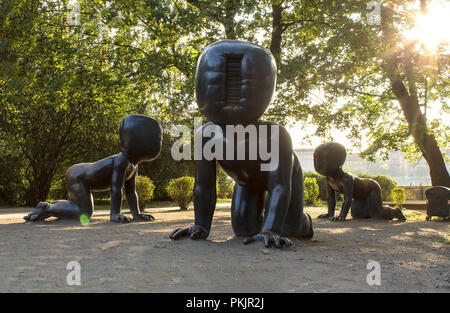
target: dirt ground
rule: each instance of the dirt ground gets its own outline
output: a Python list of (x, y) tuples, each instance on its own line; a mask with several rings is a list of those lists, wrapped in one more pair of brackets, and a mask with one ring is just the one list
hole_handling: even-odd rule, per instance
[[(293, 240), (294, 246), (280, 250), (264, 248), (261, 241), (244, 246), (241, 238), (234, 237), (230, 223), (229, 207), (217, 208), (210, 237), (206, 240), (197, 241), (186, 239), (174, 241), (167, 236), (175, 228), (193, 224), (193, 210), (182, 212), (168, 209), (150, 210), (157, 220), (150, 222), (143, 222), (117, 225), (109, 222), (108, 211), (99, 211), (95, 213), (89, 226), (81, 226), (78, 222), (57, 220), (27, 224), (20, 218), (26, 210), (0, 210), (0, 292), (351, 292), (450, 292), (449, 222), (410, 220), (405, 223), (350, 219), (345, 222), (335, 222), (315, 219), (319, 214), (325, 212), (326, 208), (306, 208), (313, 218), (315, 236), (311, 241)], [(81, 286), (67, 286), (66, 277), (69, 272), (66, 268), (69, 261), (78, 261), (81, 266)], [(372, 260), (379, 262), (381, 269), (381, 285), (369, 286), (365, 280), (369, 272), (366, 265)]]

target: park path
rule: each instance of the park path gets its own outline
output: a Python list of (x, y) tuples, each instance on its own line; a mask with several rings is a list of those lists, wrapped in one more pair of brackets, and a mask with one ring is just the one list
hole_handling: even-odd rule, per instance
[[(229, 204), (222, 204), (216, 210), (210, 237), (206, 240), (197, 241), (186, 239), (171, 241), (168, 235), (172, 229), (193, 224), (193, 210), (183, 212), (172, 208), (151, 209), (150, 213), (156, 217), (155, 221), (116, 225), (109, 222), (108, 211), (99, 211), (95, 213), (89, 226), (81, 226), (78, 222), (56, 220), (36, 223), (25, 223), (21, 217), (29, 210), (6, 210), (0, 217), (0, 292), (235, 292), (450, 292), (449, 222), (410, 220), (404, 223), (367, 220), (349, 220), (342, 223), (315, 219), (325, 208), (305, 208), (313, 217), (315, 236), (310, 241), (294, 240), (294, 247), (277, 250), (264, 248), (260, 241), (244, 246), (241, 238), (234, 237), (231, 229)], [(66, 268), (69, 261), (78, 261), (81, 266), (81, 286), (67, 286), (66, 277), (69, 272)], [(381, 269), (381, 285), (369, 286), (367, 282), (367, 263), (372, 260), (379, 262)]]

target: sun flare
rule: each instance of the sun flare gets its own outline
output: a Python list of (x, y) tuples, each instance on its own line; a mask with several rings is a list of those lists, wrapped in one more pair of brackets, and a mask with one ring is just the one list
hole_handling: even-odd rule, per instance
[(427, 6), (427, 14), (419, 14), (415, 19), (415, 26), (404, 34), (406, 39), (411, 40), (416, 40), (425, 46), (425, 48), (431, 51), (435, 51), (440, 44), (448, 45), (450, 41), (450, 3), (442, 3), (439, 1), (432, 1)]

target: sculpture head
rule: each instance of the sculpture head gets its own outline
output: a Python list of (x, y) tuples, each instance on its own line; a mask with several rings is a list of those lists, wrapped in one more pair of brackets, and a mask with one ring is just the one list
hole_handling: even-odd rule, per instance
[(162, 138), (160, 125), (157, 121), (145, 115), (132, 114), (125, 117), (122, 121), (119, 129), (120, 139), (123, 149), (122, 151), (126, 154), (128, 158), (134, 165), (144, 161), (151, 161), (155, 159), (159, 156), (161, 149), (161, 144)]
[(244, 124), (256, 121), (262, 116), (269, 104), (275, 89), (277, 68), (274, 59), (270, 52), (261, 46), (244, 41), (232, 40), (225, 40), (209, 45), (202, 53), (198, 61), (196, 73), (196, 94), (199, 110), (211, 121), (218, 124)]
[(346, 150), (344, 146), (338, 143), (334, 142), (330, 142), (319, 145), (314, 151), (314, 166), (316, 171), (320, 174), (325, 176), (329, 176), (333, 173), (342, 168), (343, 165), (346, 159)]

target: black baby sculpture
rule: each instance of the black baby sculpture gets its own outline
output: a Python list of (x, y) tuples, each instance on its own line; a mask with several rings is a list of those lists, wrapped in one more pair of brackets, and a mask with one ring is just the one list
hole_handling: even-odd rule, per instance
[[(234, 233), (238, 236), (245, 236), (244, 244), (257, 240), (263, 240), (266, 247), (273, 244), (278, 248), (293, 244), (288, 237), (312, 238), (313, 234), (311, 217), (303, 212), (303, 180), (301, 167), (296, 155), (293, 151), (291, 139), (286, 129), (277, 124), (259, 119), (269, 105), (275, 88), (276, 76), (276, 66), (272, 55), (265, 48), (244, 41), (226, 40), (209, 45), (199, 58), (196, 74), (196, 94), (199, 110), (211, 121), (202, 127), (196, 135), (201, 137), (202, 147), (206, 148), (211, 142), (217, 143), (216, 148), (223, 147), (222, 157), (208, 158), (203, 154), (196, 162), (196, 174), (194, 192), (194, 203), (195, 225), (184, 229), (177, 228), (169, 235), (173, 240), (187, 235), (194, 239), (205, 239), (209, 236), (216, 204), (216, 160), (235, 183), (231, 207), (231, 222)], [(250, 157), (257, 147), (266, 146), (270, 140), (271, 150), (278, 158), (277, 165), (263, 170), (267, 158), (260, 155)], [(240, 137), (235, 131), (240, 128), (250, 132)], [(234, 158), (240, 148), (244, 148), (246, 153)], [(255, 136), (249, 138), (252, 129)], [(207, 131), (212, 127), (214, 132)]]
[(161, 148), (161, 129), (158, 122), (148, 116), (132, 114), (127, 116), (122, 120), (119, 131), (122, 149), (120, 153), (93, 163), (82, 163), (71, 166), (66, 172), (68, 200), (59, 200), (53, 203), (41, 202), (37, 205), (36, 209), (23, 218), (27, 221), (39, 221), (51, 217), (74, 219), (80, 219), (80, 217), (91, 217), (94, 207), (91, 193), (95, 192), (111, 190), (111, 203), (110, 220), (117, 223), (132, 222), (129, 217), (120, 214), (122, 203), (122, 187), (124, 187), (126, 199), (134, 219), (149, 221), (155, 219), (150, 215), (140, 213), (135, 186), (138, 164), (145, 161), (152, 161), (159, 156)]
[[(328, 213), (320, 215), (317, 218), (328, 218), (334, 221), (344, 221), (351, 207), (351, 214), (353, 218), (371, 218), (391, 220), (396, 218), (400, 221), (406, 220), (400, 208), (393, 208), (382, 204), (381, 187), (375, 180), (368, 178), (359, 178), (343, 171), (342, 168), (346, 158), (346, 151), (344, 146), (338, 143), (331, 142), (319, 145), (314, 152), (314, 166), (316, 171), (320, 174), (326, 177)], [(344, 195), (344, 201), (339, 216), (335, 217), (336, 196), (336, 192), (340, 193)]]

